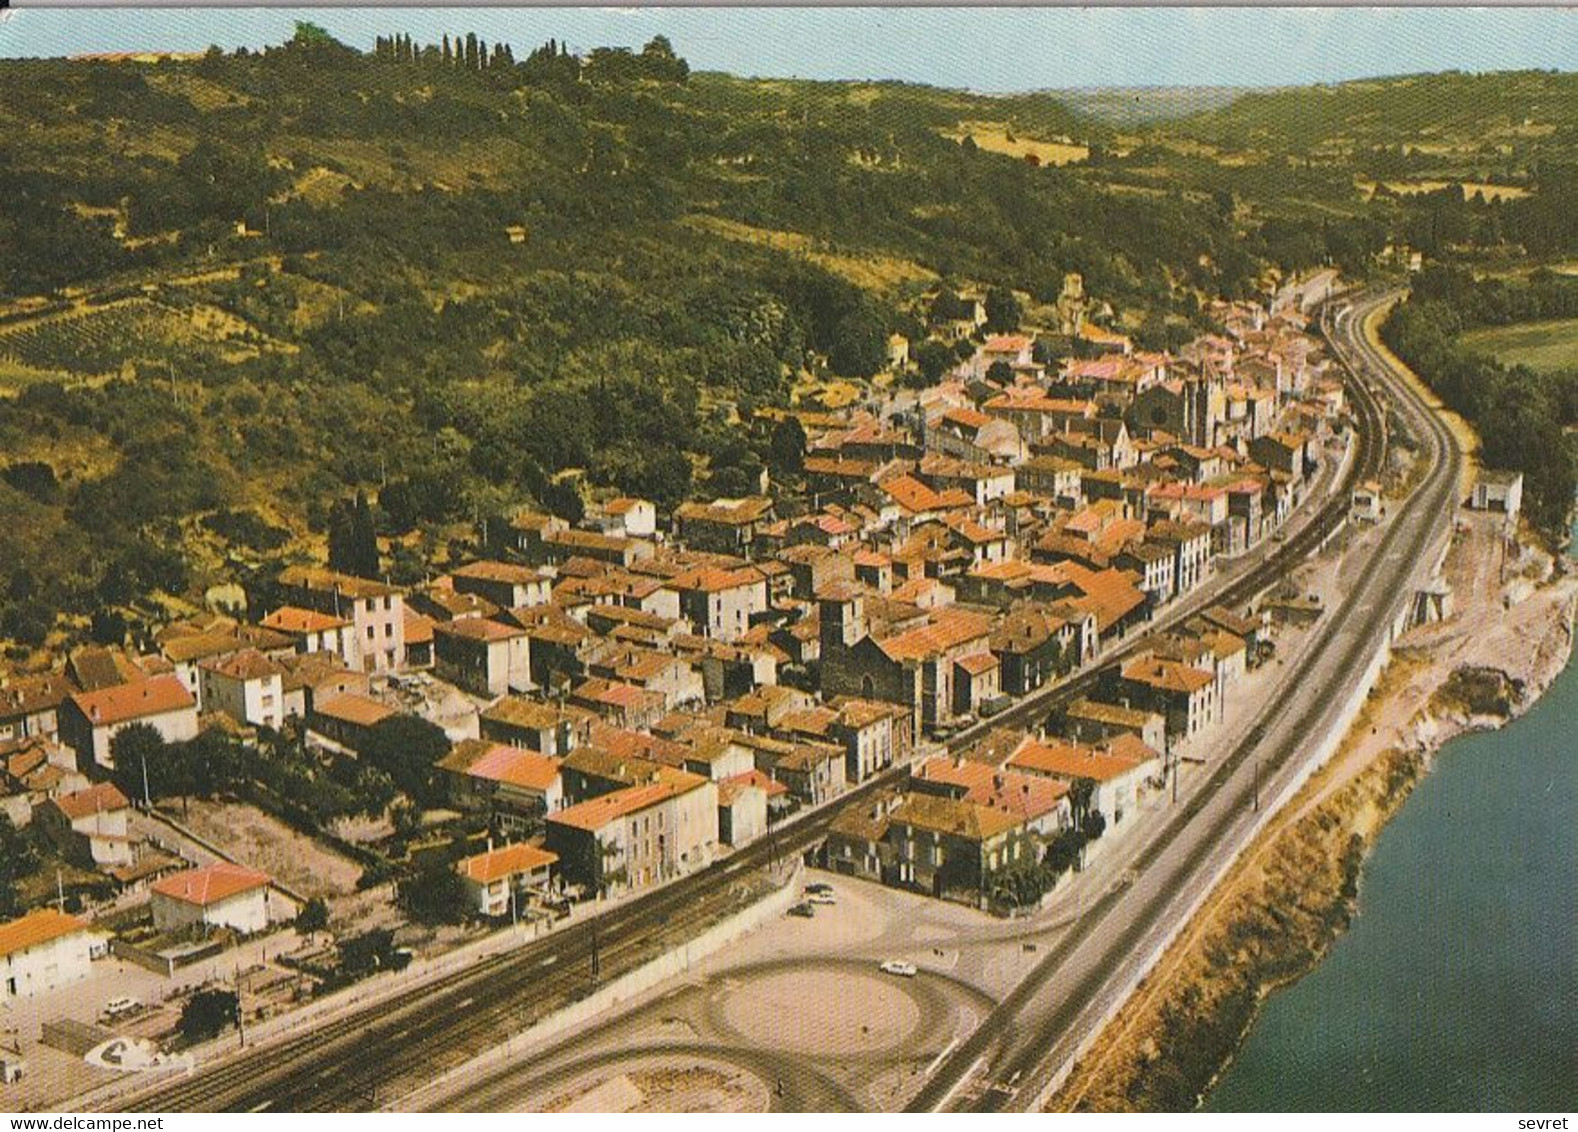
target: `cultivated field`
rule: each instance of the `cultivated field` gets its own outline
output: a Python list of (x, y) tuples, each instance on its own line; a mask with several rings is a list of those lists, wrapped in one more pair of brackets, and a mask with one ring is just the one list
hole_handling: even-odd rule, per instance
[(1525, 365), (1540, 372), (1578, 367), (1578, 318), (1516, 324), (1508, 326), (1474, 331), (1462, 335), (1460, 342), (1469, 349), (1492, 355), (1507, 365)]
[(957, 130), (945, 133), (946, 137), (961, 142), (968, 135), (978, 148), (990, 152), (1004, 154), (1018, 158), (1035, 157), (1040, 163), (1059, 166), (1086, 160), (1090, 154), (1087, 146), (1060, 141), (1047, 141), (1016, 136), (1003, 123), (963, 122)]

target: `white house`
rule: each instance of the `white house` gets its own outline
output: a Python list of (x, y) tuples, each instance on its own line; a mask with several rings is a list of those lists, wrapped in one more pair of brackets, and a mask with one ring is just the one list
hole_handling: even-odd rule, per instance
[(265, 616), (261, 622), (262, 627), (292, 637), (298, 654), (326, 653), (336, 655), (347, 667), (355, 664), (355, 641), (351, 623), (345, 619), (304, 607), (284, 606)]
[(194, 738), (198, 731), (197, 701), (175, 675), (166, 674), (127, 684), (72, 694), (62, 704), (59, 717), (60, 739), (77, 752), (79, 766), (93, 765), (113, 770), (112, 739), (123, 729), (137, 723), (145, 723), (156, 729), (166, 742), (179, 742)]
[(51, 908), (42, 908), (0, 925), (0, 1002), (29, 997), (58, 989), (86, 978), (90, 972), (90, 962), (100, 938), (86, 922)]
[(216, 863), (163, 878), (150, 886), (152, 910), (155, 927), (163, 932), (192, 924), (226, 927), (248, 934), (264, 930), (272, 920), (289, 918), (295, 911), (287, 901), (272, 899), (270, 878), (266, 874), (228, 862)]
[(222, 712), (242, 724), (264, 726), (276, 730), (280, 728), (286, 715), (284, 703), (283, 668), (256, 650), (249, 649), (223, 659), (204, 662), (199, 668), (203, 702), (208, 710)]
[(1482, 469), (1479, 474), (1471, 495), (1471, 505), (1474, 509), (1506, 512), (1514, 521), (1520, 512), (1523, 478), (1523, 473), (1492, 469)]
[(126, 866), (134, 863), (133, 841), (128, 828), (130, 802), (113, 783), (104, 782), (85, 789), (64, 794), (45, 802), (34, 814), (39, 826), (64, 855), (79, 864), (100, 867)]
[(556, 854), (526, 843), (517, 843), (488, 851), (459, 861), (457, 867), (467, 894), (468, 907), (484, 916), (499, 917), (517, 914), (524, 909), (530, 895), (546, 893), (550, 881), (552, 868), (558, 859)]

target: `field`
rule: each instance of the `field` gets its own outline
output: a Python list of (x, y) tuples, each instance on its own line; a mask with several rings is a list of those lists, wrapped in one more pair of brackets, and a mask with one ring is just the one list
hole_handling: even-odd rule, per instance
[(216, 307), (195, 303), (183, 311), (142, 297), (95, 305), (81, 305), (72, 310), (14, 324), (0, 333), (0, 382), (15, 385), (58, 375), (96, 376), (118, 372), (128, 361), (164, 365), (237, 361), (255, 355), (266, 340), (243, 321)]
[(1086, 160), (1090, 154), (1087, 146), (1060, 141), (1047, 141), (1016, 136), (1002, 123), (974, 122), (962, 122), (958, 130), (947, 132), (943, 135), (958, 142), (969, 136), (980, 150), (1021, 158), (1033, 157), (1042, 164), (1061, 166)]
[(1540, 372), (1578, 367), (1578, 318), (1517, 324), (1509, 326), (1473, 331), (1462, 336), (1459, 341), (1468, 349), (1492, 355), (1507, 365), (1525, 365)]
[[(1460, 182), (1466, 200), (1480, 194), (1486, 201), (1519, 199), (1529, 195), (1528, 190), (1522, 187), (1481, 182)], [(1440, 180), (1408, 181), (1390, 181), (1383, 183), (1390, 192), (1403, 196), (1435, 192), (1448, 187), (1455, 182)], [(1373, 196), (1377, 187), (1376, 183), (1360, 180), (1355, 184), (1367, 200)]]

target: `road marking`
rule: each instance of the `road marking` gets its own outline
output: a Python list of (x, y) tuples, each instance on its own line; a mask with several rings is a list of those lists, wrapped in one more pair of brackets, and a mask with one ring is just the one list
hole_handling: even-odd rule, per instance
[(938, 1067), (960, 1043), (961, 1039), (956, 1036), (936, 1057), (923, 1072), (923, 1077), (928, 1078), (935, 1072)]
[(968, 1071), (957, 1080), (931, 1110), (938, 1113), (943, 1110), (957, 1092), (967, 1083), (971, 1081), (986, 1060), (986, 1054), (983, 1053), (971, 1066)]

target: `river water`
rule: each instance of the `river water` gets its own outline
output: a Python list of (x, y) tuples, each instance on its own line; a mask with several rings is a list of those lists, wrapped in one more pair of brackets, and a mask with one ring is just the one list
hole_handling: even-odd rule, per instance
[(1301, 981), (1269, 997), (1237, 1058), (1206, 1099), (1206, 1111), (1571, 1111), (1578, 1099), (1578, 664), (1571, 663), (1529, 713), (1501, 730), (1460, 737), (1444, 746), (1433, 769), (1382, 832), (1362, 873), (1357, 918), (1317, 968)]

